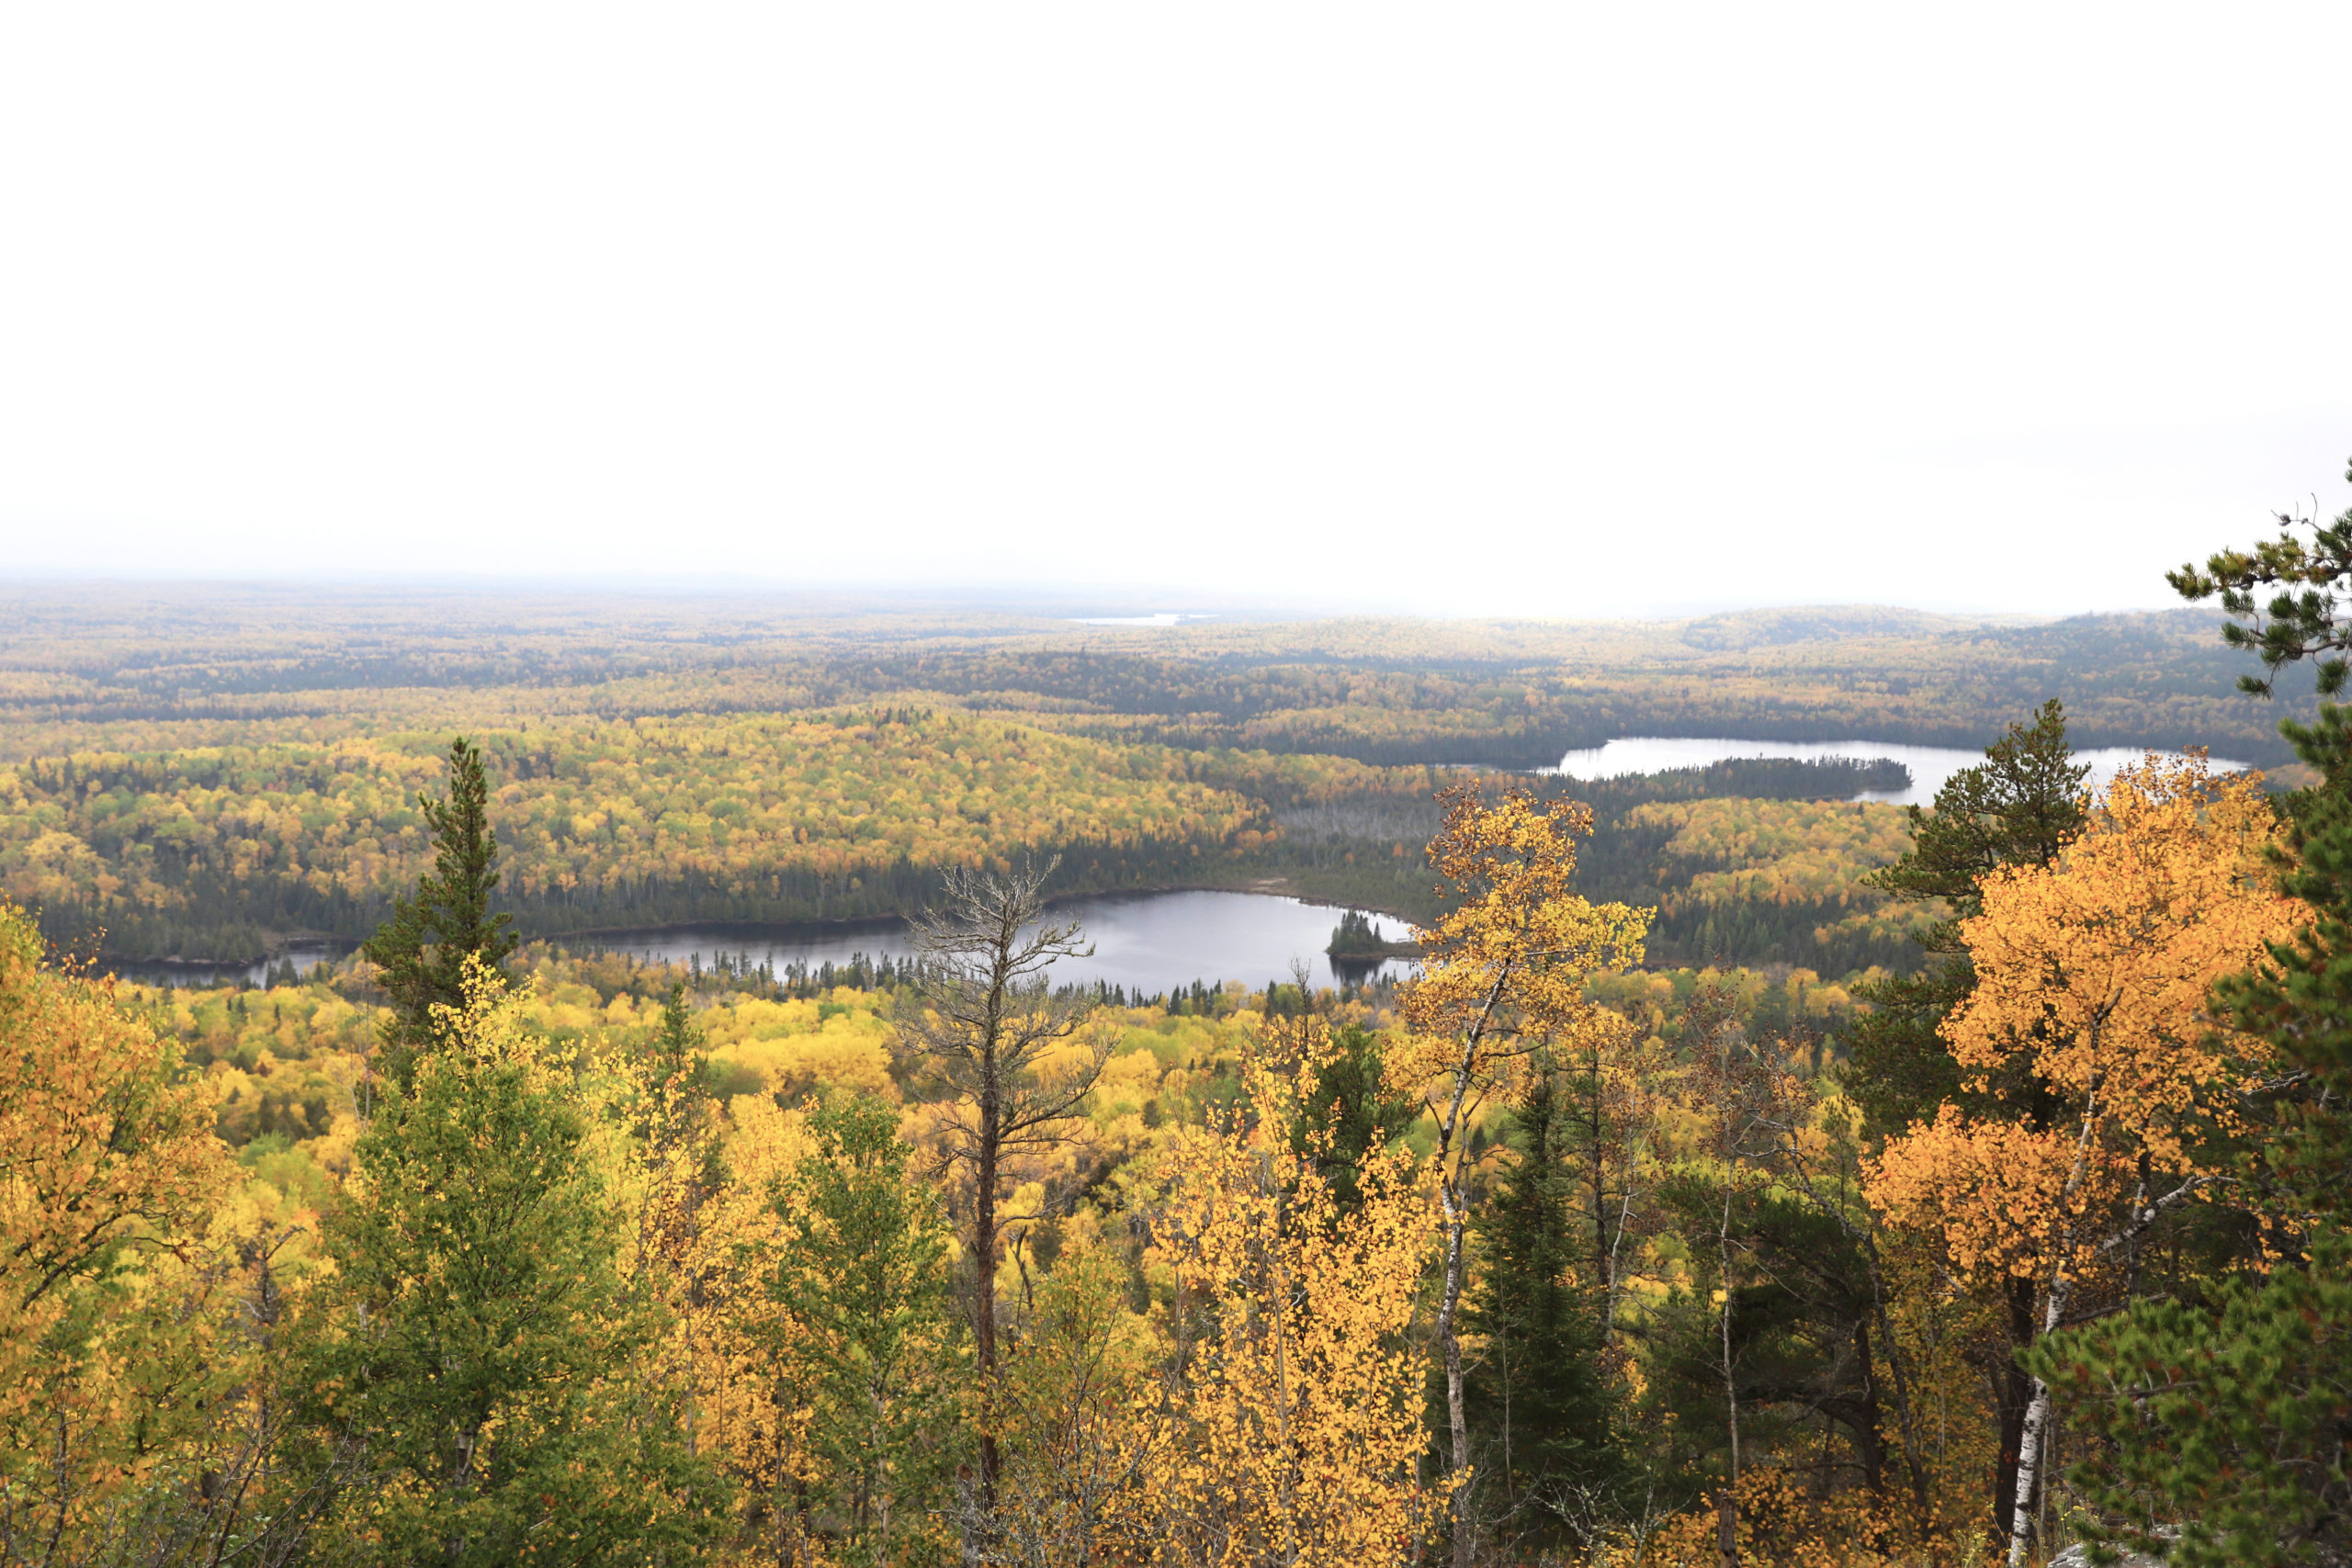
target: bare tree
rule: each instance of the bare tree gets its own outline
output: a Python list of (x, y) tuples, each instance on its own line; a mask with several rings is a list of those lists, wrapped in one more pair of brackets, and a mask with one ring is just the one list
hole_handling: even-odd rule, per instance
[[(978, 1371), (984, 1396), (991, 1396), (998, 1370), (995, 1277), (1003, 1226), (1031, 1218), (999, 1212), (1008, 1157), (1064, 1141), (1067, 1126), (1098, 1080), (1113, 1043), (1108, 1034), (1093, 1039), (1083, 1055), (1044, 1071), (1044, 1059), (1082, 1032), (1091, 1009), (1085, 1001), (1052, 996), (1045, 973), (1057, 958), (1091, 955), (1077, 925), (1046, 921), (1040, 890), (1058, 862), (1002, 874), (963, 868), (948, 871), (941, 904), (915, 921), (923, 961), (918, 992), (922, 1006), (901, 1022), (901, 1044), (944, 1090), (942, 1159), (972, 1183), (970, 1256), (976, 1275), (972, 1298)], [(984, 1519), (994, 1508), (1001, 1461), (992, 1418), (983, 1418), (978, 1505)]]

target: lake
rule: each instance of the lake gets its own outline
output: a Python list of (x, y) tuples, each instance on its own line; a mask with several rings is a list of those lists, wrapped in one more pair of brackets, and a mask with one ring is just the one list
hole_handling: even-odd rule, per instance
[(110, 962), (101, 966), (124, 981), (144, 985), (202, 988), (240, 983), (256, 986), (266, 984), (273, 970), (282, 976), (285, 964), (290, 964), (298, 976), (306, 976), (322, 963), (335, 962), (355, 950), (356, 944), (348, 942), (289, 944), (278, 958), (254, 964), (151, 961)]
[[(1213, 890), (1092, 896), (1054, 906), (1053, 919), (1076, 921), (1097, 950), (1092, 957), (1059, 960), (1050, 971), (1055, 983), (1105, 984), (1152, 996), (1198, 981), (1239, 980), (1256, 989), (1271, 979), (1288, 983), (1293, 960), (1307, 963), (1315, 984), (1328, 986), (1379, 976), (1401, 979), (1411, 960), (1347, 964), (1342, 974), (1325, 953), (1342, 909), (1275, 895)], [(697, 954), (706, 965), (719, 953), (783, 970), (789, 964), (845, 964), (853, 957), (904, 959), (916, 950), (903, 921), (876, 921), (853, 927), (684, 928), (574, 940), (571, 944), (682, 964)], [(1400, 920), (1374, 918), (1385, 940), (1403, 940), (1408, 935)]]
[[(1055, 906), (1054, 918), (1078, 922), (1097, 951), (1091, 958), (1060, 960), (1050, 972), (1056, 983), (1106, 984), (1154, 995), (1199, 981), (1239, 980), (1256, 989), (1270, 980), (1288, 981), (1294, 958), (1309, 964), (1316, 985), (1328, 986), (1381, 976), (1401, 979), (1411, 960), (1349, 963), (1341, 974), (1324, 953), (1343, 911), (1286, 897), (1242, 892), (1182, 891), (1095, 896)], [(765, 962), (779, 973), (790, 965), (845, 964), (854, 957), (903, 959), (915, 948), (903, 921), (888, 920), (849, 925), (696, 928), (557, 938), (574, 952), (600, 950), (683, 964), (696, 956), (707, 967), (720, 953), (755, 967)], [(191, 987), (265, 982), (271, 965), (125, 963), (113, 967), (124, 981)], [(299, 974), (351, 951), (342, 945), (292, 947), (278, 963), (292, 962)], [(1400, 920), (1375, 917), (1384, 940), (1405, 940), (1408, 933)]]
[[(1557, 767), (1541, 772), (1589, 780), (1698, 767), (1733, 759), (1889, 759), (1905, 765), (1913, 783), (1906, 790), (1861, 792), (1854, 800), (1928, 805), (1951, 774), (1984, 762), (1984, 751), (1860, 740), (1803, 743), (1703, 739), (1629, 738), (1565, 753)], [(2147, 753), (2141, 748), (2109, 748), (2075, 752), (2076, 761), (2090, 763), (2089, 787), (2101, 790), (2123, 766), (2139, 762)], [(2216, 771), (2240, 771), (2244, 763), (2215, 757), (2211, 762)]]

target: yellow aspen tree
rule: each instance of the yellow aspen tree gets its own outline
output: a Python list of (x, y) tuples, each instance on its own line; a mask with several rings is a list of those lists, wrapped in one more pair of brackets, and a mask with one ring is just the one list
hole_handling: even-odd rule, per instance
[(1459, 1327), (1474, 1198), (1466, 1142), (1486, 1102), (1510, 1083), (1521, 1060), (1543, 1045), (1569, 1050), (1589, 1033), (1615, 1038), (1622, 1025), (1585, 994), (1591, 976), (1640, 963), (1649, 914), (1621, 904), (1593, 905), (1572, 890), (1578, 838), (1591, 832), (1590, 807), (1564, 800), (1543, 804), (1525, 789), (1511, 789), (1489, 806), (1475, 782), (1441, 792), (1443, 823), (1429, 852), (1453, 911), (1418, 934), (1425, 953), (1420, 974), (1400, 989), (1399, 1004), (1408, 1032), (1386, 1062), (1390, 1084), (1421, 1098), (1437, 1128), (1433, 1184), (1443, 1258), (1435, 1334), (1445, 1369), (1451, 1453), (1453, 1564), (1470, 1568), (1473, 1529), (1464, 1487), (1471, 1463)]
[(1290, 1132), (1330, 1051), (1324, 1033), (1303, 1060), (1252, 1036), (1241, 1063), (1241, 1107), (1179, 1137), (1166, 1160), (1148, 1261), (1169, 1278), (1175, 1433), (1150, 1450), (1134, 1495), (1134, 1532), (1165, 1568), (1362, 1568), (1415, 1559), (1446, 1495), (1423, 1485), (1418, 1472), (1429, 1440), (1420, 1415), (1425, 1359), (1407, 1340), (1435, 1226), (1422, 1176), (1407, 1150), (1369, 1150), (1358, 1175), (1359, 1203), (1342, 1209), (1314, 1155), (1295, 1148)]
[(1148, 1320), (1128, 1308), (1129, 1274), (1124, 1259), (1100, 1243), (1074, 1255), (1066, 1252), (1037, 1289), (1022, 1335), (1011, 1348), (1000, 1393), (1004, 1460), (997, 1511), (998, 1551), (1003, 1559), (1031, 1568), (1084, 1568), (1088, 1563), (1148, 1559), (1148, 1510), (1138, 1505), (1138, 1488), (1169, 1436), (1170, 1418), (1157, 1374), (1159, 1343)]
[(23, 910), (0, 905), (0, 1559), (27, 1562), (83, 1560), (104, 1541), (113, 1518), (161, 1476), (204, 1388), (203, 1368), (177, 1304), (205, 1247), (214, 1212), (235, 1186), (227, 1150), (212, 1130), (213, 1096), (206, 1086), (182, 1079), (175, 1048), (115, 1003), (110, 986), (47, 967), (38, 930)]
[(764, 1280), (784, 1230), (769, 1199), (813, 1148), (802, 1113), (780, 1110), (769, 1097), (746, 1095), (733, 1100), (724, 1154), (727, 1178), (698, 1213), (690, 1251), (678, 1265), (691, 1287), (682, 1292), (679, 1331), (692, 1385), (695, 1450), (722, 1466), (734, 1483), (731, 1543), (742, 1560), (788, 1564), (813, 1562), (816, 1549), (808, 1526), (807, 1501), (821, 1478), (808, 1438), (814, 1411), (789, 1357), (778, 1353), (805, 1336), (805, 1327), (766, 1291)]
[[(2042, 1298), (2041, 1333), (2056, 1327), (2086, 1276), (2128, 1263), (2157, 1219), (2227, 1178), (2200, 1157), (2204, 1145), (2241, 1130), (2244, 1097), (2258, 1084), (2269, 1052), (2262, 1040), (2221, 1027), (2206, 999), (2213, 981), (2246, 968), (2300, 921), (2301, 907), (2278, 891), (2264, 860), (2278, 831), (2256, 775), (2212, 776), (2200, 757), (2173, 764), (2154, 758), (2113, 780), (2086, 829), (2052, 866), (2006, 867), (1984, 879), (1982, 913), (1960, 923), (1978, 979), (1975, 990), (1942, 1030), (1972, 1085), (2004, 1100), (2030, 1082), (2052, 1103), (2007, 1118), (1965, 1114), (1952, 1105), (1888, 1144), (1870, 1169), (1871, 1198), (1894, 1219), (1938, 1231), (1953, 1263), (1968, 1274), (2037, 1279)], [(2050, 1411), (2049, 1388), (2037, 1378), (2028, 1409), (2008, 1547), (2012, 1565), (2027, 1562)]]

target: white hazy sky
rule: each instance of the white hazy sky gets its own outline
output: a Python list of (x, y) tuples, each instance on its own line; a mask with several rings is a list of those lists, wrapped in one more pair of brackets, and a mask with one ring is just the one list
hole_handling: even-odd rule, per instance
[(2352, 124), (2343, 110), (2352, 6), (8, 6), (0, 23), (0, 572), (334, 576), (467, 571), (939, 585), (1102, 584), (1165, 609), (1235, 592), (1438, 611), (1607, 615), (1666, 607), (1852, 601), (2053, 612), (2165, 603), (2164, 568), (2257, 534), (2273, 508), (2352, 503)]

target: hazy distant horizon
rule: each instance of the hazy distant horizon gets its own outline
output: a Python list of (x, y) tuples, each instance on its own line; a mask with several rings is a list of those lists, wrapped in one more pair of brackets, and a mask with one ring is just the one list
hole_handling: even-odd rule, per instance
[(992, 613), (1073, 623), (1113, 617), (1181, 616), (1187, 625), (1210, 621), (1366, 618), (1446, 621), (1542, 621), (1585, 624), (1671, 622), (1752, 613), (1894, 611), (1954, 619), (2034, 623), (2092, 615), (2186, 612), (2221, 616), (2217, 606), (2160, 601), (2066, 611), (1882, 600), (1634, 602), (1615, 612), (1576, 609), (1552, 613), (1417, 608), (1401, 600), (1254, 597), (1206, 592), (1175, 598), (1155, 590), (1085, 584), (1042, 584), (1026, 591), (997, 585), (797, 581), (735, 577), (495, 574), (422, 576), (395, 574), (107, 573), (0, 571), (0, 608), (20, 595), (49, 597), (152, 590), (175, 599), (205, 590), (247, 591), (263, 597), (322, 595), (571, 599), (765, 603), (803, 612)]

